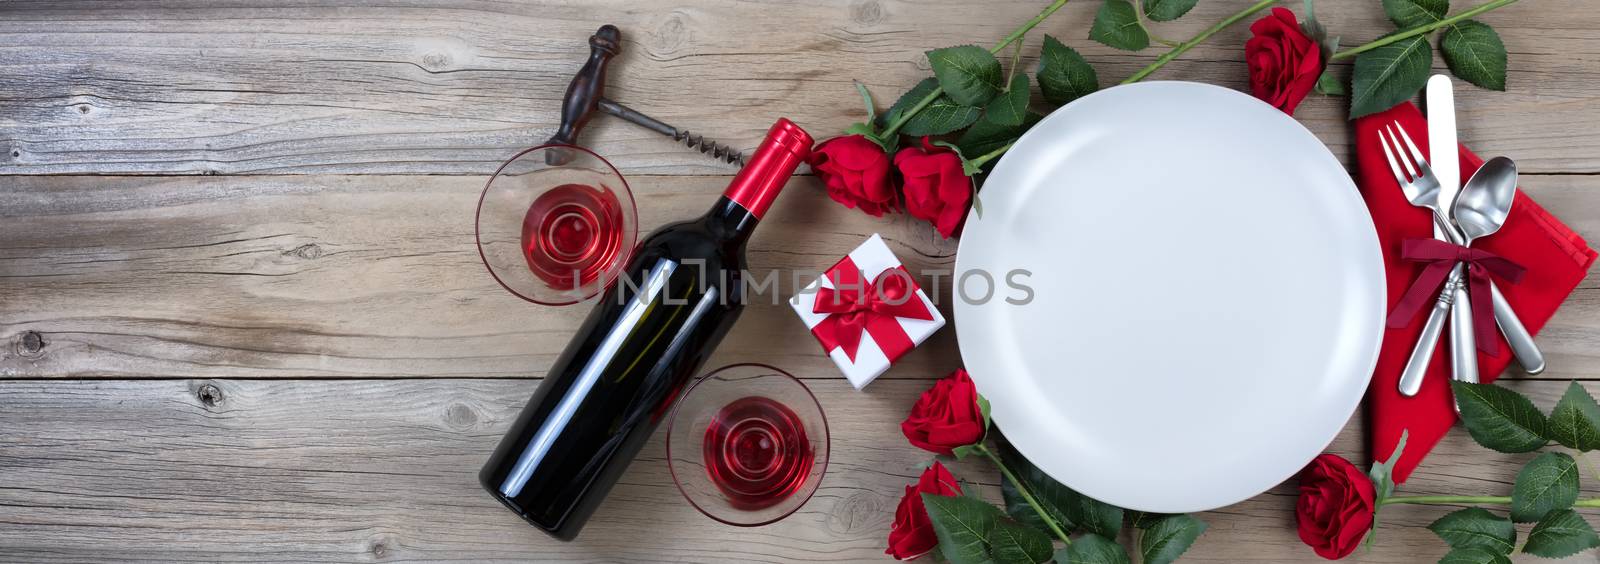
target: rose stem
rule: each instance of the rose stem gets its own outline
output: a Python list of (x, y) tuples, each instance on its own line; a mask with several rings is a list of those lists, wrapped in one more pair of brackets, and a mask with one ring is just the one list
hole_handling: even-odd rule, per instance
[[(1068, 0), (1056, 0), (1040, 13), (1004, 38), (988, 51), (992, 54), (996, 54), (1012, 43), (1020, 39), (1023, 35), (1066, 4)], [(937, 87), (915, 105), (910, 108), (879, 134), (884, 138), (890, 138), (911, 118), (940, 96), (943, 92), (942, 88)]]
[(1430, 32), (1434, 30), (1452, 25), (1458, 22), (1513, 3), (1518, 0), (1495, 0), (1462, 12), (1455, 16), (1450, 17), (1381, 38), (1363, 45), (1333, 54), (1329, 59), (1341, 59)]
[(1122, 82), (1122, 85), (1140, 81), (1169, 62), (1195, 46), (1203, 42), (1212, 35), (1274, 4), (1278, 0), (1261, 0), (1255, 4), (1223, 20), (1188, 40), (1178, 45), (1159, 57), (1156, 61), (1152, 63)]
[(1060, 527), (1050, 515), (1046, 513), (1028, 489), (1001, 460), (1001, 459), (981, 441), (973, 445), (975, 449), (993, 463), (1000, 471), (1005, 479), (1011, 482), (1022, 497), (1029, 504), (1056, 536), (1066, 544), (1070, 546), (1071, 542), (1069, 537)]
[[(1388, 498), (1382, 501), (1379, 505), (1402, 504), (1448, 505), (1459, 504), (1488, 504), (1507, 505), (1511, 503), (1512, 498), (1508, 496), (1398, 496)], [(1595, 508), (1600, 506), (1600, 498), (1579, 500), (1572, 505), (1575, 507)]]
[(1000, 156), (1009, 150), (1015, 144), (1015, 139), (1001, 147), (970, 160), (969, 163), (974, 167), (981, 167), (990, 161)]

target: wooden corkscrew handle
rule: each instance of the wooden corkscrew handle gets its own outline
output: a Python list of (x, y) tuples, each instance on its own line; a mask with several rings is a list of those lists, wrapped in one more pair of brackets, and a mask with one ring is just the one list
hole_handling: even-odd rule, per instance
[(600, 27), (589, 39), (591, 50), (588, 60), (572, 80), (565, 93), (561, 114), (561, 124), (556, 132), (547, 143), (575, 145), (579, 134), (603, 99), (607, 66), (620, 47), (620, 30), (614, 25), (607, 24)]

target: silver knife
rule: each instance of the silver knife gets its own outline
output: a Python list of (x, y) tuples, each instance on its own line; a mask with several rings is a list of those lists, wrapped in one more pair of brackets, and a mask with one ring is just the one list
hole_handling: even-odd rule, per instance
[[(1429, 160), (1440, 185), (1439, 206), (1453, 222), (1453, 207), (1461, 186), (1455, 110), (1453, 95), (1453, 85), (1448, 75), (1437, 74), (1428, 79), (1426, 93), (1429, 140)], [(1464, 279), (1455, 278), (1461, 282), (1450, 288), (1454, 293), (1450, 312), (1451, 360), (1452, 378), (1460, 381), (1478, 383), (1477, 357), (1471, 305)], [(1439, 226), (1435, 225), (1435, 237), (1447, 241)]]

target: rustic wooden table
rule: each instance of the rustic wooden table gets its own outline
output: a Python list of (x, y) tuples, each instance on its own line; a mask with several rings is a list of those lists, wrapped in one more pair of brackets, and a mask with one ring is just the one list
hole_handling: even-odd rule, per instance
[[(785, 305), (753, 305), (709, 365), (759, 360), (805, 377), (830, 414), (834, 455), (820, 491), (801, 512), (773, 526), (740, 530), (707, 520), (681, 500), (666, 471), (658, 434), (575, 543), (553, 542), (493, 502), (475, 483), (476, 471), (584, 314), (579, 308), (539, 308), (508, 295), (486, 275), (473, 245), (472, 216), (478, 190), (500, 161), (550, 134), (565, 84), (587, 53), (585, 38), (602, 22), (620, 25), (626, 41), (611, 73), (610, 95), (655, 116), (750, 148), (776, 116), (789, 116), (823, 137), (862, 116), (851, 78), (890, 98), (930, 72), (921, 52), (938, 46), (991, 42), (1037, 12), (1043, 3), (858, 0), (811, 3), (713, 1), (675, 7), (666, 2), (241, 2), (8, 2), (0, 5), (0, 522), (0, 561), (378, 561), (487, 560), (788, 562), (880, 560), (899, 493), (930, 457), (903, 441), (896, 426), (918, 393), (960, 364), (953, 332), (945, 329), (862, 393), (851, 390)], [(1489, 15), (1512, 54), (1508, 92), (1458, 88), (1462, 140), (1482, 151), (1518, 159), (1527, 191), (1592, 240), (1600, 240), (1600, 16), (1586, 0), (1525, 2)], [(877, 220), (830, 203), (813, 177), (794, 180), (751, 246), (754, 267), (820, 270), (872, 232), (881, 232), (912, 269), (951, 267), (956, 245), (902, 215)], [(630, 175), (645, 228), (701, 210), (733, 172), (641, 129), (601, 116), (584, 139)], [(1294, 535), (1292, 484), (1202, 517), (1211, 525), (1186, 562), (1317, 562)], [(1591, 276), (1539, 337), (1553, 368), (1536, 379), (1513, 372), (1511, 385), (1549, 406), (1570, 378), (1600, 392), (1600, 284)], [(1490, 453), (1457, 431), (1403, 488), (1408, 493), (1505, 494), (1523, 457)], [(1104, 83), (1120, 80), (1156, 56), (1112, 51), (1084, 39), (1098, 2), (1078, 0), (1029, 36), (1023, 62), (1031, 66), (1044, 32), (1061, 37), (1095, 63)], [(1436, 560), (1445, 546), (1424, 528), (1441, 509), (1402, 506), (1386, 509), (1374, 548), (1353, 558), (1364, 563)], [(1244, 87), (1244, 25), (1223, 32), (1155, 75)], [(1376, 1), (1322, 1), (1319, 16), (1351, 45), (1389, 30)], [(1312, 97), (1298, 115), (1343, 160), (1352, 154), (1343, 100)], [(1207, 0), (1165, 34), (1186, 36), (1244, 5), (1242, 0)], [(1357, 416), (1331, 449), (1356, 459), (1364, 452), (1361, 418)], [(974, 462), (954, 469), (997, 499), (996, 476)]]

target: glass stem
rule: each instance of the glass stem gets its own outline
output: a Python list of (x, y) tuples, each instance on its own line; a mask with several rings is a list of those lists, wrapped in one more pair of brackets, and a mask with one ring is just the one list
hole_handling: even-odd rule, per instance
[(974, 445), (975, 450), (982, 454), (996, 466), (1002, 474), (1004, 479), (1010, 481), (1017, 491), (1034, 510), (1055, 535), (1065, 544), (1070, 545), (1071, 541), (1068, 535), (1061, 527), (1042, 507), (1029, 490), (1002, 461), (1002, 460), (981, 441)]
[[(1056, 0), (1040, 13), (1005, 37), (988, 51), (992, 54), (997, 54), (1007, 46), (1017, 41), (1029, 31), (1066, 4), (1068, 0)], [(937, 87), (886, 127), (884, 131), (879, 134), (883, 139), (891, 139), (905, 123), (943, 94), (943, 89)]]

